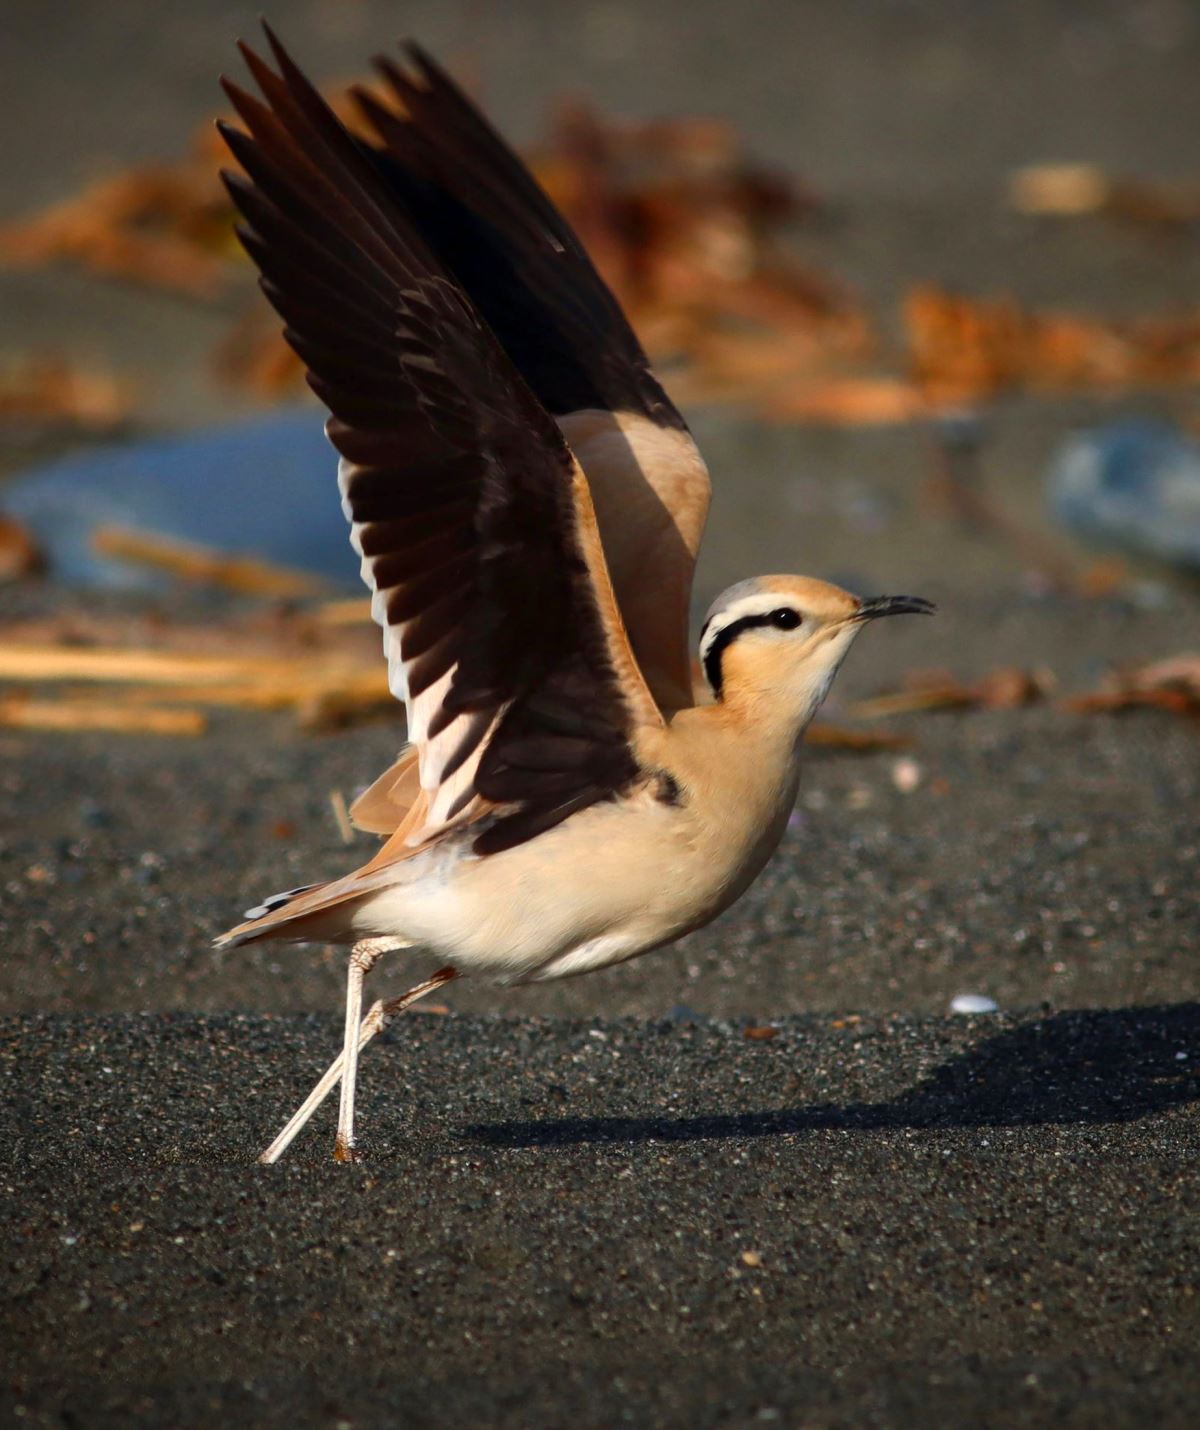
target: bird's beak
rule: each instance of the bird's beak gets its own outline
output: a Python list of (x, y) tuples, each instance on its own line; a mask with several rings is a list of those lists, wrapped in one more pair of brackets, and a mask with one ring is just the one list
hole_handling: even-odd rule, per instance
[(871, 620), (881, 617), (903, 614), (933, 614), (937, 608), (933, 603), (923, 598), (907, 596), (882, 596), (863, 601), (850, 619), (857, 622)]

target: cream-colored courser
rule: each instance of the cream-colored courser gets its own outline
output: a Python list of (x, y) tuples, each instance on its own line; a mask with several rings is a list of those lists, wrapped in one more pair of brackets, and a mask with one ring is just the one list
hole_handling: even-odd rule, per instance
[[(613, 298), (566, 223), (515, 156), (428, 56), (410, 46), (407, 67), (377, 62), (394, 105), (362, 90), (354, 94), (375, 143), (352, 137), (268, 32), (278, 72), (242, 47), (263, 101), (225, 83), (245, 129), (221, 128), (245, 175), (224, 176), (243, 221), (238, 231), (330, 417), (344, 507), (383, 635), (392, 691), (407, 708), (409, 747), (351, 810), (357, 824), (388, 838), (374, 858), (350, 875), (268, 899), (218, 943), (276, 939), (351, 943), (344, 1051), (262, 1159), (273, 1162), (339, 1078), (342, 1091), (335, 1157), (351, 1160), (357, 1051), (403, 1007), (453, 976), (480, 973), (511, 984), (571, 976), (634, 958), (710, 921), (746, 889), (777, 846), (797, 791), (801, 737), (856, 636), (871, 617), (931, 609), (917, 598), (860, 599), (824, 582), (793, 576), (756, 577), (728, 589), (709, 610), (699, 654), (711, 696), (693, 697), (687, 630), (693, 568), (711, 494), (706, 467)], [(416, 945), (447, 963), (427, 982), (361, 1016), (363, 976), (382, 953)]]

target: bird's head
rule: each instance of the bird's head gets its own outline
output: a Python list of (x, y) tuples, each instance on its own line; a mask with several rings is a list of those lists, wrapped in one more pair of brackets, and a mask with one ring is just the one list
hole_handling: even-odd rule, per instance
[(775, 714), (804, 727), (821, 704), (846, 653), (862, 628), (877, 617), (909, 613), (932, 614), (933, 604), (919, 597), (895, 596), (863, 600), (829, 583), (797, 576), (765, 576), (743, 581), (724, 591), (709, 609), (700, 639), (700, 662), (716, 700), (770, 706)]

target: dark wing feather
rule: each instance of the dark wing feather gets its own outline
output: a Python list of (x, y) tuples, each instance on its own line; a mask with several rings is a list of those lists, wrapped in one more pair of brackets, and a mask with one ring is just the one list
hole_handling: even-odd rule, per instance
[(627, 788), (640, 774), (630, 738), (638, 722), (659, 718), (629, 656), (594, 535), (585, 482), (564, 440), (461, 289), (424, 242), (376, 168), (268, 31), (279, 74), (243, 45), (243, 54), (266, 103), (225, 83), (246, 132), (224, 125), (221, 131), (247, 176), (225, 176), (243, 222), (238, 232), (261, 272), (263, 290), (286, 322), (286, 338), (308, 366), (311, 385), (330, 409), (329, 437), (339, 452), (343, 500), (385, 640), (393, 691), (405, 701), (430, 809), (420, 836), (429, 838), (455, 819), (499, 804), (475, 842), (480, 852), (494, 852), (533, 836), (580, 808)]
[(375, 60), (380, 73), (405, 110), (397, 115), (361, 87), (354, 94), (382, 145), (376, 162), (438, 257), (455, 274), (544, 407), (555, 416), (589, 408), (642, 414), (658, 426), (686, 430), (681, 417), (650, 370), (646, 356), (619, 305), (565, 219), (514, 152), (443, 70), (414, 43), (405, 46), (415, 74), (408, 74), (385, 56)]
[(400, 205), (471, 298), (542, 405), (557, 418), (589, 480), (613, 585), (630, 641), (654, 696), (665, 709), (692, 703), (687, 621), (694, 566), (711, 494), (707, 469), (677, 410), (661, 388), (624, 314), (570, 227), (516, 154), (434, 61), (415, 45), (408, 45), (406, 67), (382, 57), (376, 63), (401, 112), (361, 88), (354, 93), (381, 146), (362, 145)]

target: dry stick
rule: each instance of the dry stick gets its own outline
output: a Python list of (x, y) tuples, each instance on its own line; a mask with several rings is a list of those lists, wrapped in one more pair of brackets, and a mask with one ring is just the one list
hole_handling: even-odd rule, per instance
[(324, 602), (312, 608), (309, 612), (321, 626), (336, 626), (366, 624), (372, 620), (370, 598), (354, 597)]
[(164, 684), (191, 682), (226, 682), (252, 679), (258, 675), (295, 671), (299, 662), (185, 654), (123, 648), (40, 646), (5, 641), (0, 644), (0, 678), (31, 681), (72, 679)]
[(329, 798), (332, 811), (343, 843), (348, 845), (354, 842), (354, 829), (349, 814), (345, 798), (339, 789), (332, 789)]
[(967, 687), (947, 684), (905, 690), (857, 701), (847, 707), (847, 713), (856, 718), (871, 719), (892, 715), (936, 709), (965, 708), (980, 703), (978, 699)]
[(132, 702), (145, 698), (162, 698), (162, 687), (172, 687), (171, 698), (197, 703), (261, 709), (294, 707), (321, 715), (326, 708), (343, 718), (389, 701), (386, 671), (373, 662), (370, 668), (339, 655), (322, 664), (307, 658), (240, 657), (197, 655), (119, 647), (82, 648), (0, 641), (0, 679), (30, 682), (73, 680), (156, 686), (156, 694), (129, 689), (122, 699)]
[(827, 723), (816, 723), (808, 727), (805, 736), (805, 742), (810, 745), (823, 746), (839, 749), (868, 751), (885, 750), (902, 750), (912, 747), (912, 737), (886, 732), (856, 730)]
[(60, 731), (84, 731), (91, 730), (185, 736), (199, 736), (207, 729), (207, 721), (202, 712), (184, 708), (114, 705), (106, 702), (69, 700), (59, 701), (15, 699), (0, 699), (0, 727)]
[(97, 528), (92, 534), (91, 545), (100, 554), (121, 560), (164, 570), (187, 581), (216, 586), (242, 593), (285, 598), (319, 595), (328, 591), (329, 583), (306, 572), (285, 567), (254, 557), (229, 555), (202, 545), (122, 526), (106, 525)]

